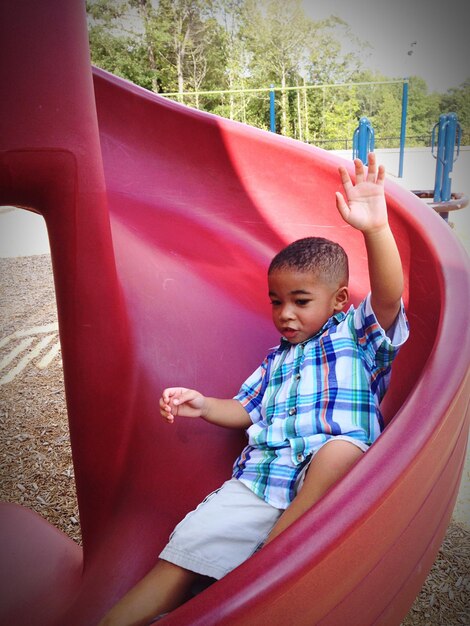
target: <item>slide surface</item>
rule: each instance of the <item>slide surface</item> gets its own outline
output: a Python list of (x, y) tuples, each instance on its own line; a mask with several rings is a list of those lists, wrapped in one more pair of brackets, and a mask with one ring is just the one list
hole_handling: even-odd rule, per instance
[[(366, 255), (361, 235), (343, 223), (334, 206), (334, 192), (341, 187), (336, 167), (344, 162), (328, 152), (175, 104), (89, 65), (84, 4), (7, 0), (1, 7), (2, 40), (7, 51), (1, 81), (10, 87), (1, 103), (0, 202), (33, 210), (45, 217), (51, 245), (72, 447), (83, 540), (83, 550), (36, 515), (16, 505), (0, 504), (1, 588), (0, 623), (87, 626), (96, 622), (107, 608), (150, 568), (176, 522), (230, 475), (232, 462), (244, 443), (244, 434), (183, 418), (170, 427), (158, 415), (160, 389), (174, 384), (197, 388), (209, 395), (232, 396), (278, 338), (272, 325), (265, 276), (270, 257), (291, 240), (313, 234), (337, 240), (347, 250), (351, 265), (351, 302), (358, 303), (368, 290)], [(401, 252), (406, 276), (406, 302), (412, 336), (398, 357), (384, 410), (388, 424), (384, 433), (354, 469), (313, 508), (268, 547), (165, 619), (170, 624), (322, 624), (337, 625), (399, 624), (416, 596), (435, 558), (452, 512), (464, 461), (469, 422), (470, 331), (467, 314), (470, 297), (469, 259), (445, 222), (414, 195), (387, 181), (386, 189), (391, 224)]]

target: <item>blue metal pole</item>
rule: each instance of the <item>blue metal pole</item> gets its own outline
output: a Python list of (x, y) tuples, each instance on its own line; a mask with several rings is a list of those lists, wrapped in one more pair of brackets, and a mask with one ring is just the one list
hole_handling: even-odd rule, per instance
[(359, 130), (359, 126), (354, 130), (353, 137), (353, 144), (352, 159), (354, 160), (358, 154), (358, 140)]
[(451, 175), (453, 168), (454, 158), (454, 154), (457, 132), (457, 116), (454, 112), (447, 115), (447, 122), (445, 134), (445, 149), (443, 171), (441, 197), (441, 201), (448, 202), (451, 198)]
[(403, 172), (404, 154), (406, 139), (407, 107), (408, 109), (408, 94), (409, 82), (406, 78), (403, 83), (402, 96), (402, 107), (401, 124), (400, 143), (399, 166), (398, 177), (401, 178), (403, 177)]
[(433, 130), (433, 143), (432, 147), (434, 151), (434, 139), (436, 128), (438, 132), (437, 145), (437, 152), (435, 156), (436, 160), (434, 195), (433, 200), (436, 202), (441, 202), (442, 198), (442, 193), (443, 171), (445, 159), (445, 131), (447, 123), (447, 114), (440, 114), (439, 121), (435, 126)]
[(276, 132), (275, 117), (275, 96), (274, 85), (272, 84), (269, 86), (271, 87), (270, 94), (270, 131), (274, 133)]
[(367, 156), (368, 152), (367, 148), (368, 142), (367, 122), (369, 121), (364, 117), (360, 119), (359, 125), (358, 148), (358, 156), (361, 161), (367, 166)]
[(373, 152), (374, 152), (375, 148), (375, 132), (373, 127), (371, 123), (369, 121), (368, 133), (369, 131), (369, 136), (368, 153)]
[(370, 120), (366, 117), (361, 117), (358, 126), (354, 132), (353, 137), (353, 159), (358, 158), (366, 165), (368, 164), (368, 154), (374, 150), (374, 131)]

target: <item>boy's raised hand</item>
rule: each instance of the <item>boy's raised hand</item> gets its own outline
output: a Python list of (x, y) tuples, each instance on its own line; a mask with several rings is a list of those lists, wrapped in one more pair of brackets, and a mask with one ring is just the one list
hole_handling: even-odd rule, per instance
[(346, 199), (340, 192), (336, 192), (336, 206), (343, 219), (353, 227), (363, 232), (370, 232), (377, 231), (388, 224), (387, 211), (384, 192), (385, 169), (381, 164), (377, 169), (375, 154), (371, 152), (368, 156), (369, 165), (367, 171), (360, 159), (354, 159), (356, 180), (354, 185), (345, 167), (340, 167), (339, 171)]
[(175, 388), (166, 388), (163, 392), (159, 403), (161, 415), (170, 423), (174, 423), (174, 417), (179, 414), (188, 417), (201, 417), (205, 401), (205, 397), (200, 393), (194, 390), (180, 387)]

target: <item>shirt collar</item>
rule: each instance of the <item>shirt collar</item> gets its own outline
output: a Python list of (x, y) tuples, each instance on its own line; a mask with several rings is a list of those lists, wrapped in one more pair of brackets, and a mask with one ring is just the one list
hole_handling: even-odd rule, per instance
[(300, 344), (293, 344), (283, 337), (282, 338), (279, 346), (279, 350), (281, 351), (289, 349), (295, 345), (299, 345), (306, 346), (308, 343), (317, 339), (324, 333), (329, 330), (334, 326), (336, 326), (342, 321), (343, 321), (346, 315), (342, 310), (329, 318), (316, 334)]

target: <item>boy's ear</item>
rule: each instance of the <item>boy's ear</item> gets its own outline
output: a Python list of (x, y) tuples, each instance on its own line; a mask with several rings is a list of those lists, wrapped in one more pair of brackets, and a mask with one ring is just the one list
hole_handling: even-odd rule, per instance
[(347, 286), (342, 286), (336, 291), (335, 298), (334, 311), (338, 312), (342, 310), (346, 304), (349, 298), (349, 292)]

